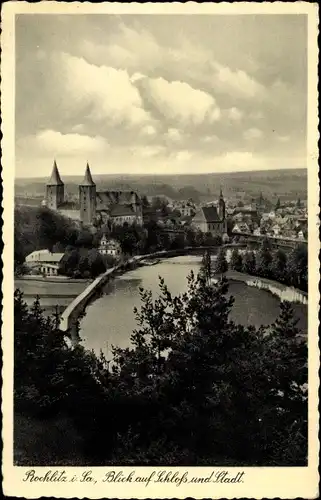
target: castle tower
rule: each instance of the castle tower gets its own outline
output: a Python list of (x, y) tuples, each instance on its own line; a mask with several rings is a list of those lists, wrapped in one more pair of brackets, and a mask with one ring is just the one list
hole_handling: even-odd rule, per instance
[(46, 186), (46, 203), (47, 207), (53, 210), (57, 210), (64, 201), (64, 184), (61, 179), (56, 162), (54, 161), (51, 177)]
[(84, 178), (82, 182), (79, 186), (80, 217), (81, 221), (86, 224), (92, 224), (96, 216), (96, 186), (93, 181), (88, 163), (87, 164)]

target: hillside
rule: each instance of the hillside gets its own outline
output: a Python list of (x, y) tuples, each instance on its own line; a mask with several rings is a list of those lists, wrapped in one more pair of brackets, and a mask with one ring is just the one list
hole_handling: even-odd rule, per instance
[(26, 256), (34, 250), (45, 249), (53, 250), (58, 243), (61, 247), (61, 251), (68, 243), (75, 242), (78, 236), (78, 231), (76, 226), (73, 222), (66, 218), (45, 208), (37, 207), (16, 207), (14, 214), (15, 219), (14, 232), (14, 256), (15, 266), (23, 263)]
[[(255, 197), (262, 191), (265, 197), (272, 200), (276, 198), (287, 199), (297, 198), (306, 199), (307, 195), (307, 169), (289, 169), (287, 170), (280, 170), (205, 174), (198, 175), (94, 175), (98, 190), (111, 189), (133, 189), (148, 196), (159, 195), (165, 195), (174, 199), (199, 198), (201, 202), (218, 195), (221, 185), (226, 197), (233, 198), (247, 198)], [(43, 197), (47, 178), (33, 178), (29, 179), (16, 179), (16, 196), (27, 197)], [(66, 192), (74, 195), (78, 195), (78, 185), (83, 176), (64, 176), (66, 187)]]

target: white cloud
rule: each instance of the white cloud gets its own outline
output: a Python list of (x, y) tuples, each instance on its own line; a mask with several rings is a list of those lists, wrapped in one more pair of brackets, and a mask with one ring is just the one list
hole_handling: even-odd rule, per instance
[(282, 143), (289, 142), (290, 138), (290, 136), (288, 135), (281, 135), (283, 136), (278, 136), (277, 139), (279, 142), (284, 142)]
[(245, 140), (256, 140), (262, 138), (263, 134), (261, 130), (256, 128), (250, 128), (244, 132), (243, 136)]
[(144, 80), (144, 89), (147, 91), (149, 98), (157, 109), (166, 119), (180, 123), (182, 125), (199, 125), (206, 121), (212, 123), (220, 118), (220, 111), (213, 97), (207, 93), (196, 89), (184, 82), (178, 81), (170, 82), (163, 78), (158, 78), (154, 79), (148, 79)]
[(258, 121), (262, 120), (264, 117), (263, 113), (260, 111), (255, 111), (251, 113), (250, 112), (249, 118), (253, 120)]
[(201, 138), (201, 142), (206, 143), (210, 143), (218, 141), (220, 139), (215, 135), (207, 135)]
[(153, 146), (134, 146), (130, 148), (129, 149), (130, 153), (135, 156), (138, 156), (144, 158), (155, 157), (160, 155), (164, 153), (165, 149), (164, 147), (157, 145)]
[(148, 136), (152, 136), (156, 135), (157, 132), (154, 126), (152, 125), (146, 125), (141, 129), (141, 133), (144, 135)]
[(71, 131), (74, 132), (78, 133), (79, 132), (84, 132), (85, 127), (84, 124), (77, 124), (71, 128)]
[(176, 128), (169, 128), (166, 135), (169, 139), (175, 142), (176, 141), (180, 141), (182, 138), (182, 132)]
[(127, 71), (105, 66), (97, 66), (88, 63), (82, 58), (75, 57), (63, 52), (60, 57), (63, 76), (65, 94), (64, 99), (69, 108), (77, 112), (91, 108), (91, 110), (87, 115), (94, 121), (103, 121), (113, 125), (117, 124), (136, 125), (148, 122), (150, 119), (150, 114), (143, 109), (143, 103), (138, 90), (131, 82)]
[(237, 122), (241, 120), (243, 116), (243, 112), (237, 108), (235, 107), (233, 107), (228, 110), (228, 118), (233, 121), (235, 121)]
[(130, 80), (133, 84), (134, 83), (143, 79), (147, 76), (140, 73), (136, 72), (138, 73), (134, 73), (130, 78)]
[(40, 154), (47, 154), (53, 156), (59, 155), (66, 156), (72, 156), (76, 154), (87, 153), (99, 153), (105, 151), (109, 146), (107, 142), (104, 138), (98, 136), (94, 137), (72, 133), (74, 134), (63, 134), (57, 131), (51, 130), (45, 130), (33, 136), (28, 136), (21, 139), (18, 143), (18, 148), (22, 150), (38, 152)]
[(233, 70), (226, 66), (222, 66), (216, 62), (212, 63), (214, 71), (213, 84), (214, 88), (219, 88), (221, 92), (227, 93), (238, 97), (247, 99), (252, 98), (264, 97), (265, 93), (265, 87), (262, 85), (244, 71), (239, 69), (237, 70)]
[(182, 162), (190, 160), (192, 156), (190, 152), (186, 150), (181, 151), (177, 152), (175, 156), (177, 161)]

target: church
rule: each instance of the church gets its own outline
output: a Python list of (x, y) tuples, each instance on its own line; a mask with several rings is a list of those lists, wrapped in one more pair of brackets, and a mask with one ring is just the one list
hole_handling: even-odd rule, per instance
[(226, 209), (224, 197), (221, 189), (217, 207), (213, 205), (206, 206), (202, 206), (196, 213), (192, 220), (192, 227), (205, 233), (210, 233), (214, 236), (223, 236), (227, 234), (227, 226)]
[(65, 187), (60, 174), (55, 160), (51, 176), (46, 186), (46, 196), (43, 205), (64, 215), (73, 219), (79, 220), (86, 225), (91, 225), (95, 222), (106, 224), (110, 223), (123, 225), (125, 223), (142, 225), (143, 221), (142, 212), (142, 204), (141, 199), (137, 193), (133, 191), (97, 191), (95, 182), (93, 180), (88, 162), (87, 164), (84, 177), (79, 186), (79, 201), (76, 203), (65, 199)]

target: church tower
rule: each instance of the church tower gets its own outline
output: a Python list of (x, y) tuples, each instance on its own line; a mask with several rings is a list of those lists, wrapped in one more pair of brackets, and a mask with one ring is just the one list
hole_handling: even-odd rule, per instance
[(220, 188), (219, 205), (219, 216), (222, 222), (222, 230), (224, 234), (227, 230), (226, 210), (225, 202), (222, 191), (222, 188)]
[(96, 216), (96, 186), (93, 181), (88, 163), (87, 164), (84, 178), (82, 182), (79, 186), (80, 217), (81, 221), (86, 224), (92, 224)]
[(56, 162), (55, 160), (54, 163), (52, 172), (51, 177), (46, 186), (46, 203), (47, 207), (53, 210), (57, 210), (64, 201), (64, 184), (61, 179)]

